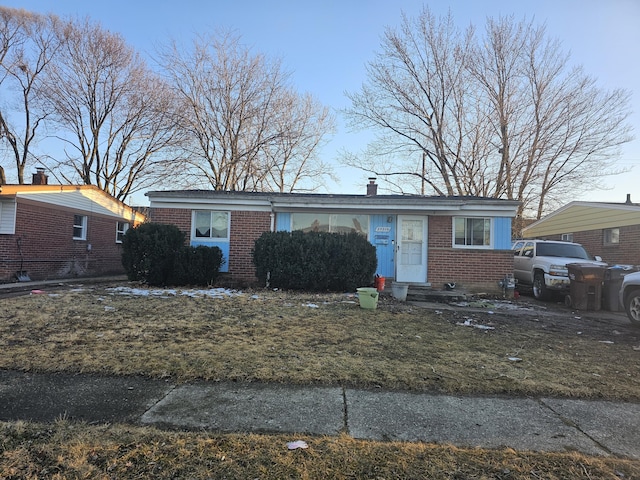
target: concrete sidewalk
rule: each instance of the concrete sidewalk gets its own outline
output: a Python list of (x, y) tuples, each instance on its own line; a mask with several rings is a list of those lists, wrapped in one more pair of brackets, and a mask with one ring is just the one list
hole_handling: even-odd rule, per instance
[(49, 422), (62, 417), (92, 423), (127, 423), (168, 428), (201, 429), (219, 432), (254, 432), (295, 434), (332, 435), (344, 432), (358, 439), (436, 442), (472, 447), (509, 447), (519, 450), (552, 451), (576, 450), (590, 455), (619, 456), (640, 459), (640, 408), (639, 404), (542, 398), (471, 397), (344, 388), (250, 383), (210, 383), (202, 382), (180, 385), (167, 381), (133, 377), (108, 377), (60, 374), (48, 375), (0, 371), (0, 420), (9, 421), (18, 419)]

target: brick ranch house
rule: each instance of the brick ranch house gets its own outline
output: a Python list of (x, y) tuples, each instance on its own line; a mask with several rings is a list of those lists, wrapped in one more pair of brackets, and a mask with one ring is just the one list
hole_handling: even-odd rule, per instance
[(640, 204), (632, 203), (630, 195), (624, 203), (602, 202), (587, 202), (579, 201), (571, 202), (523, 229), (523, 238), (538, 238), (552, 240), (561, 240), (577, 242), (583, 245), (591, 255), (599, 256), (610, 265), (640, 265)]
[(185, 233), (190, 245), (219, 246), (226, 261), (222, 269), (228, 282), (236, 284), (253, 284), (257, 283), (251, 253), (255, 241), (265, 231), (314, 230), (336, 232), (357, 232), (365, 236), (376, 247), (378, 263), (377, 273), (387, 279), (410, 284), (427, 285), (440, 289), (452, 282), (469, 291), (501, 291), (498, 282), (513, 271), (513, 258), (511, 250), (511, 225), (519, 202), (475, 197), (462, 197), (391, 195), (377, 195), (377, 186), (372, 180), (365, 195), (306, 194), (188, 190), (184, 191), (152, 191), (146, 193), (150, 201), (149, 221), (176, 225)]
[(96, 187), (89, 185), (49, 185), (42, 169), (33, 175), (33, 185), (0, 185), (0, 283), (7, 283), (22, 279), (36, 280), (122, 274), (124, 270), (121, 263), (121, 239), (128, 228), (144, 221), (145, 216)]

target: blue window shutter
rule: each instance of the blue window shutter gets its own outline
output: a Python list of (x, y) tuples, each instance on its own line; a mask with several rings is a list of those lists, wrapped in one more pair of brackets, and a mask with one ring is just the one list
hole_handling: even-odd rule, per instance
[(493, 231), (494, 239), (493, 244), (495, 250), (510, 250), (512, 242), (511, 235), (511, 231), (512, 219), (508, 217), (495, 217), (493, 222), (494, 226), (494, 233)]

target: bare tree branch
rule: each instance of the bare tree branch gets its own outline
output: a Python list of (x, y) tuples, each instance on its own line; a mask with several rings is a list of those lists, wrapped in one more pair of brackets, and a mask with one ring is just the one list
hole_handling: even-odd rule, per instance
[(316, 154), (326, 135), (333, 130), (333, 120), (326, 109), (310, 97), (297, 95), (288, 84), (288, 75), (282, 70), (280, 62), (267, 59), (264, 55), (254, 54), (240, 43), (239, 38), (228, 33), (196, 38), (190, 51), (181, 49), (175, 42), (165, 48), (160, 54), (166, 74), (182, 104), (180, 124), (185, 136), (193, 140), (184, 146), (185, 172), (198, 172), (199, 178), (180, 176), (183, 185), (200, 185), (205, 178), (211, 188), (218, 190), (263, 190), (294, 191), (303, 180), (309, 180), (312, 186), (320, 184), (326, 176), (331, 174), (330, 169), (316, 158)]
[[(54, 113), (53, 119), (60, 130), (59, 138), (69, 147), (66, 159), (61, 159), (58, 164), (62, 171), (67, 167), (71, 169), (69, 174), (62, 173), (69, 181), (78, 178), (85, 184), (93, 184), (121, 200), (170, 173), (166, 164), (177, 141), (175, 122), (175, 102), (171, 91), (162, 80), (151, 72), (145, 63), (121, 37), (103, 30), (99, 25), (86, 21), (69, 21), (58, 30), (65, 40), (60, 57), (47, 73), (47, 82), (42, 89), (43, 98)], [(165, 165), (161, 174), (158, 165)]]
[[(438, 194), (476, 195), (521, 201), (520, 216), (526, 212), (539, 217), (549, 208), (553, 208), (569, 189), (574, 193), (596, 187), (603, 175), (617, 174), (614, 161), (621, 145), (631, 140), (629, 124), (629, 93), (623, 90), (603, 91), (579, 68), (569, 68), (568, 55), (561, 52), (558, 42), (547, 39), (545, 29), (528, 22), (515, 22), (513, 18), (487, 19), (485, 36), (477, 36), (471, 25), (463, 35), (455, 28), (451, 15), (436, 19), (426, 7), (415, 20), (404, 17), (400, 29), (387, 29), (379, 54), (368, 66), (368, 79), (359, 92), (348, 94), (352, 104), (345, 112), (352, 128), (373, 129), (378, 135), (377, 150), (370, 148), (360, 157), (345, 157), (344, 162), (385, 177), (404, 176), (403, 189), (417, 179)], [(416, 152), (424, 152), (429, 162), (424, 175), (416, 170)], [(399, 159), (386, 165), (392, 169), (376, 168), (380, 158), (387, 156), (392, 151)]]

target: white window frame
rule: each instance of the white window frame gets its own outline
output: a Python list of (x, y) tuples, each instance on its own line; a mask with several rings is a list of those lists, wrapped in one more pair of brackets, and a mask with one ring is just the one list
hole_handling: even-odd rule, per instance
[[(87, 236), (87, 224), (88, 220), (86, 215), (74, 214), (73, 223), (73, 240), (86, 240)], [(80, 229), (81, 234), (80, 236), (76, 236), (76, 229)], [(81, 223), (76, 223), (77, 218), (81, 219)]]
[[(210, 243), (223, 242), (229, 242), (230, 238), (230, 230), (231, 212), (224, 210), (208, 210), (200, 209), (192, 211), (191, 230), (190, 235), (193, 242), (206, 242)], [(196, 236), (196, 222), (197, 214), (209, 213), (210, 217), (209, 221), (210, 223), (210, 230), (213, 231), (214, 214), (225, 214), (227, 222), (226, 227), (226, 237)]]
[(130, 227), (130, 226), (129, 222), (116, 221), (116, 241), (117, 245), (122, 243), (122, 238), (126, 233)]
[(573, 242), (573, 233), (564, 233), (562, 234), (561, 235), (561, 240), (564, 241), (569, 242)]
[[(453, 216), (452, 219), (452, 244), (453, 248), (468, 249), (484, 249), (489, 250), (493, 248), (494, 238), (494, 219), (491, 217), (458, 216)], [(467, 237), (466, 233), (467, 221), (470, 220), (477, 220), (485, 222), (489, 219), (489, 244), (478, 245), (456, 244), (456, 220), (465, 220), (465, 242)]]

